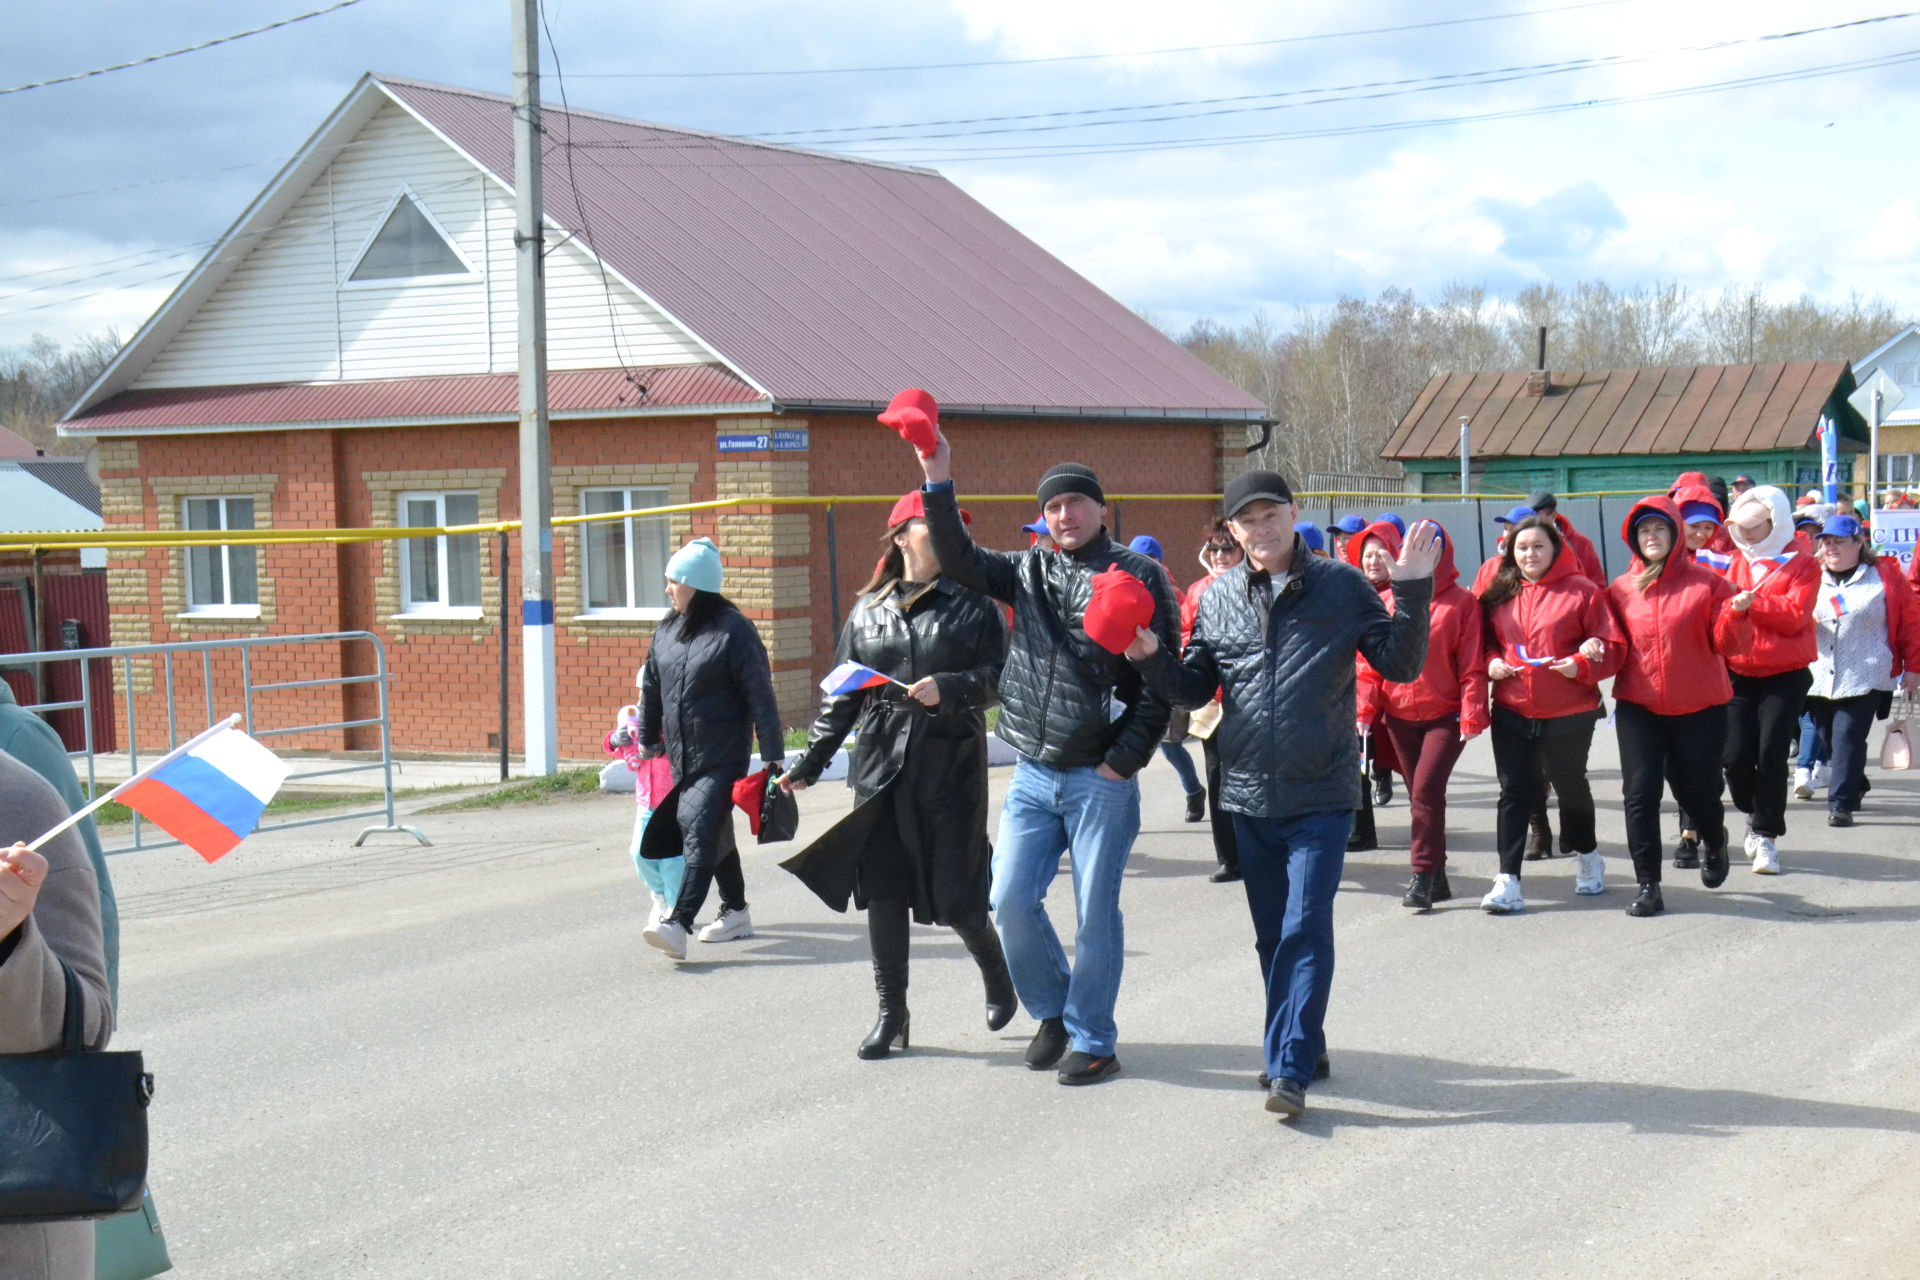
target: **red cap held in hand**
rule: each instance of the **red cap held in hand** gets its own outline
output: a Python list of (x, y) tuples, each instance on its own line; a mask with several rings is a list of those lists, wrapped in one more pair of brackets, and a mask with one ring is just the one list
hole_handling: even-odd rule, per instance
[(1083, 627), (1087, 635), (1103, 648), (1118, 655), (1136, 638), (1136, 629), (1150, 625), (1154, 611), (1154, 602), (1151, 592), (1143, 583), (1117, 566), (1111, 566), (1093, 577), (1092, 594), (1083, 616)]
[(937, 450), (938, 406), (933, 397), (924, 390), (909, 388), (896, 394), (885, 411), (878, 415), (878, 421), (896, 430), (904, 440), (915, 446), (922, 458), (931, 458)]
[(763, 815), (763, 802), (767, 789), (770, 770), (764, 768), (757, 772), (742, 778), (733, 784), (731, 794), (732, 802), (747, 815), (751, 833), (757, 837), (760, 833)]

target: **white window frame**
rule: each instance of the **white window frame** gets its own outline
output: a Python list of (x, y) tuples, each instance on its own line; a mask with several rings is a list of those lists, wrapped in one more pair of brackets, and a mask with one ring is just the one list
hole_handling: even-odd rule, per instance
[[(477, 620), (483, 616), (483, 605), (457, 606), (447, 603), (452, 580), (448, 536), (439, 534), (431, 539), (397, 539), (399, 608), (399, 617)], [(437, 561), (440, 598), (435, 602), (412, 602), (410, 547), (419, 541), (431, 541)], [(395, 523), (397, 527), (413, 527), (406, 520), (409, 503), (417, 501), (432, 501), (435, 505), (434, 526), (446, 527), (446, 502), (449, 497), (473, 497), (478, 512), (478, 492), (467, 489), (404, 491), (396, 496)], [(485, 575), (482, 571), (479, 594), (485, 596)], [(484, 554), (484, 544), (479, 544), (478, 551)]]
[[(1920, 484), (1920, 454), (1910, 453), (1885, 453), (1879, 456), (1880, 475), (1876, 479), (1876, 484), (1883, 487), (1910, 488)], [(1902, 464), (1903, 475), (1896, 477), (1894, 473), (1896, 460)]]
[[(338, 287), (344, 290), (384, 289), (398, 287), (413, 288), (476, 283), (481, 280), (481, 274), (465, 251), (408, 184), (402, 184), (401, 188), (386, 204), (342, 273)], [(466, 268), (465, 273), (358, 280), (351, 279), (402, 199), (410, 201)]]
[[(191, 546), (182, 548), (183, 616), (202, 618), (260, 618), (259, 588), (261, 568), (260, 548), (257, 544), (244, 547), (254, 555), (255, 600), (236, 604), (232, 598), (232, 544), (217, 544), (213, 549), (218, 553), (221, 603), (195, 605), (194, 601), (193, 552), (202, 548)], [(258, 498), (249, 494), (191, 495), (181, 497), (180, 526), (183, 532), (191, 529), (190, 504), (197, 502), (216, 502), (219, 519), (218, 530), (230, 529), (229, 503), (246, 501), (253, 510), (254, 528), (258, 527)]]
[[(671, 608), (664, 604), (656, 607), (634, 605), (592, 607), (593, 586), (587, 542), (592, 530), (614, 522), (597, 522), (580, 526), (579, 556), (580, 618), (602, 620), (661, 621), (670, 614)], [(664, 544), (670, 555), (672, 547), (671, 516), (630, 517), (616, 523), (624, 535), (627, 570), (626, 599), (630, 602), (638, 598), (642, 585), (635, 577), (640, 562), (636, 552), (637, 525), (658, 522), (668, 532)], [(671, 486), (660, 484), (625, 484), (582, 487), (578, 492), (580, 513), (586, 514), (588, 495), (609, 492), (632, 495), (645, 490), (657, 493), (660, 500), (635, 503), (630, 495), (622, 500), (621, 511), (672, 504)]]

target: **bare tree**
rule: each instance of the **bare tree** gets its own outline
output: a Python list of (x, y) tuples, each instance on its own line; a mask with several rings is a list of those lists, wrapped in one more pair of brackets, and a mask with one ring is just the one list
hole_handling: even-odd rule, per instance
[(84, 453), (82, 442), (60, 440), (55, 433), (54, 424), (109, 364), (122, 345), (120, 334), (110, 329), (79, 339), (65, 347), (38, 333), (21, 349), (0, 349), (0, 425), (29, 441), (44, 452), (52, 455)]

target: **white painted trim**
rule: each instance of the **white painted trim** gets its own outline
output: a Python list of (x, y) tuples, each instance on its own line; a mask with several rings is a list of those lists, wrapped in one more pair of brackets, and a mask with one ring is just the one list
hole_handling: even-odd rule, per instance
[[(399, 189), (382, 210), (362, 244), (336, 282), (337, 288), (357, 290), (413, 287), (484, 282), (484, 273), (475, 269), (473, 262), (414, 191), (411, 183), (403, 181)], [(409, 200), (466, 269), (465, 274), (453, 273), (426, 276), (386, 278), (356, 281), (351, 278), (385, 227), (402, 200)]]
[(1851, 363), (1856, 375), (1861, 368), (1872, 367), (1877, 368), (1879, 359), (1902, 342), (1920, 331), (1920, 323), (1908, 326), (1868, 354)]

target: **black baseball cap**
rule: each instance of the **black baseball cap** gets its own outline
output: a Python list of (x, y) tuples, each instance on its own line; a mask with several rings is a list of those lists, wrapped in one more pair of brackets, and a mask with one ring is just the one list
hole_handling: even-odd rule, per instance
[(1254, 470), (1240, 474), (1226, 487), (1223, 503), (1223, 514), (1230, 519), (1250, 503), (1263, 500), (1281, 504), (1291, 504), (1294, 500), (1290, 485), (1279, 473), (1268, 470)]

